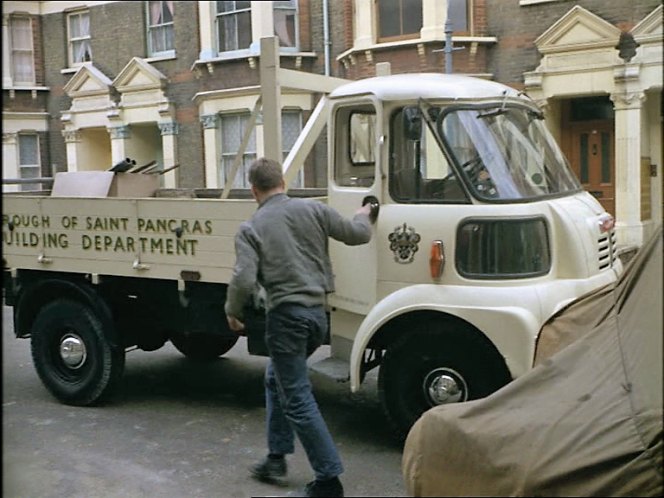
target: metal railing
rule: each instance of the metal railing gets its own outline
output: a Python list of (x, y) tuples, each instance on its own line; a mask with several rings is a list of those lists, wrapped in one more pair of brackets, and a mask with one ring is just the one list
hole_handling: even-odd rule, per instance
[(51, 177), (40, 177), (38, 178), (28, 178), (12, 179), (8, 179), (2, 178), (2, 185), (13, 184), (33, 184), (37, 183), (41, 184), (52, 185), (55, 179)]

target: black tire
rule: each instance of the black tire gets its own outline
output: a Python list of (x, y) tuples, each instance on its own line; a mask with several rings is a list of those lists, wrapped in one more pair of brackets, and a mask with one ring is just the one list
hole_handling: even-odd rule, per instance
[(171, 341), (175, 348), (187, 357), (194, 360), (201, 361), (211, 361), (226, 353), (235, 345), (239, 338), (239, 336), (203, 334), (175, 334), (171, 337)]
[(102, 321), (88, 305), (69, 299), (58, 299), (44, 306), (39, 312), (32, 327), (31, 338), (31, 347), (33, 362), (43, 384), (58, 400), (65, 404), (79, 406), (91, 405), (101, 401), (111, 395), (118, 386), (124, 370), (125, 358), (124, 348), (113, 346), (107, 338)]
[[(398, 440), (403, 441), (412, 426), (425, 411), (436, 405), (466, 401), (487, 396), (509, 382), (511, 377), (503, 359), (488, 341), (476, 336), (474, 332), (461, 330), (444, 330), (444, 326), (430, 322), (427, 327), (409, 334), (388, 348), (379, 372), (378, 387), (381, 404)], [(434, 388), (441, 385), (439, 391)]]

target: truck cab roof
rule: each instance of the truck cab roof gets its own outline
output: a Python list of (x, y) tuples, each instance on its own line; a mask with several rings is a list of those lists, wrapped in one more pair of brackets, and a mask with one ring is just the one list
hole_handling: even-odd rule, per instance
[(509, 96), (518, 97), (519, 93), (515, 89), (499, 83), (474, 77), (434, 73), (409, 73), (367, 78), (349, 83), (336, 88), (330, 95), (331, 99), (341, 98), (366, 94), (374, 94), (379, 100), (390, 101), (410, 100), (419, 98), (430, 99), (479, 99)]

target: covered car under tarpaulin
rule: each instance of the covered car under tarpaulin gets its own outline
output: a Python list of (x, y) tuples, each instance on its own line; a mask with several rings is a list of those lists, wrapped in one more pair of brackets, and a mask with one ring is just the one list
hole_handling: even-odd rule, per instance
[(601, 289), (569, 305), (543, 328), (538, 344), (535, 368), (487, 398), (460, 404), (442, 405), (426, 411), (411, 430), (405, 444), (402, 467), (406, 488), (412, 496), (661, 496), (664, 492), (663, 462), (662, 353), (662, 226), (628, 265), (616, 285)]

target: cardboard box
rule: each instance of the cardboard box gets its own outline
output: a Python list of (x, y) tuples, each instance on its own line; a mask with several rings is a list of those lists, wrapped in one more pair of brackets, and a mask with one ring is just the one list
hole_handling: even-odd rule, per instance
[(115, 197), (130, 198), (153, 197), (155, 192), (159, 187), (159, 176), (148, 174), (118, 173), (106, 171), (83, 171), (79, 172), (64, 172), (56, 173), (51, 195), (53, 197)]

